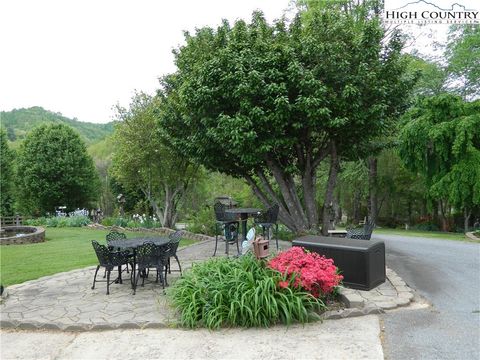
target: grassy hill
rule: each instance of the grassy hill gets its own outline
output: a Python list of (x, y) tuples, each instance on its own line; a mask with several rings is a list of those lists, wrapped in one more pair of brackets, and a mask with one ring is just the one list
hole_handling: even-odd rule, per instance
[(24, 139), (27, 133), (35, 127), (44, 123), (63, 123), (69, 125), (77, 131), (85, 141), (87, 146), (97, 143), (104, 139), (113, 132), (114, 123), (99, 124), (83, 122), (65, 117), (59, 113), (52, 112), (39, 107), (16, 109), (6, 112), (4, 111), (0, 112), (0, 123), (2, 127), (6, 129), (8, 138), (12, 143), (12, 148), (18, 146), (19, 142)]

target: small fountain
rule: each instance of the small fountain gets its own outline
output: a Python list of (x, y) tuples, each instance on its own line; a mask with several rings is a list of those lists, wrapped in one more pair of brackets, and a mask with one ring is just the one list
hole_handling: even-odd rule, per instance
[(41, 227), (29, 226), (20, 226), (7, 226), (0, 228), (0, 244), (3, 245), (22, 244), (44, 242), (45, 240), (45, 229)]

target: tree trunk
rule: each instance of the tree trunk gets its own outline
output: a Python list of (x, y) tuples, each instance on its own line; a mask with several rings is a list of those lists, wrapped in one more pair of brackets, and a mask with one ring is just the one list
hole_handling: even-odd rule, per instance
[(378, 191), (377, 184), (377, 158), (373, 157), (368, 157), (369, 181), (369, 212), (368, 216), (370, 222), (375, 222), (378, 215), (378, 202), (377, 189)]
[(467, 210), (469, 209), (466, 207), (464, 209), (464, 231), (466, 234), (469, 230), (469, 222), (471, 214), (471, 210)]
[[(296, 224), (288, 212), (283, 203), (276, 195), (268, 182), (266, 178), (261, 179), (263, 190), (260, 186), (251, 176), (246, 175), (245, 178), (247, 182), (250, 186), (254, 194), (267, 209), (269, 207), (276, 203), (279, 205), (279, 220), (293, 232), (297, 232)], [(261, 174), (263, 177), (265, 175)]]
[(340, 205), (340, 189), (337, 190), (337, 195), (335, 199), (334, 205), (335, 215), (335, 224), (337, 224), (341, 222), (342, 220), (342, 209)]
[(334, 213), (333, 206), (334, 192), (336, 184), (339, 167), (339, 161), (336, 149), (335, 143), (331, 143), (330, 162), (330, 167), (326, 190), (325, 195), (325, 199), (323, 207), (322, 220), (322, 234), (326, 236), (329, 230), (333, 229), (333, 221)]
[(307, 161), (307, 165), (305, 166), (305, 170), (302, 179), (303, 191), (305, 206), (307, 215), (308, 225), (309, 230), (315, 230), (318, 226), (318, 214), (316, 202), (316, 177), (315, 170), (311, 168), (310, 161)]
[(441, 200), (439, 202), (441, 214), (442, 230), (443, 231), (447, 232), (449, 229), (448, 220), (446, 215), (447, 207), (445, 203)]
[(360, 193), (357, 189), (354, 193), (353, 206), (353, 213), (352, 215), (353, 223), (356, 223), (355, 224), (359, 222), (360, 210)]
[(300, 202), (292, 175), (285, 172), (274, 160), (267, 158), (266, 162), (276, 181), (279, 187), (284, 200), (284, 202), (289, 213), (294, 221), (296, 226), (300, 232), (304, 231), (308, 229), (308, 223), (306, 217), (306, 215)]

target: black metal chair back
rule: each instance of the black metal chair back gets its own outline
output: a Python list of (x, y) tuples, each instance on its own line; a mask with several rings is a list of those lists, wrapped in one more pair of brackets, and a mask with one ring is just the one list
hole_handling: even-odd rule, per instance
[(92, 245), (96, 254), (98, 260), (100, 265), (104, 267), (106, 267), (111, 266), (110, 259), (110, 250), (104, 245), (99, 244), (96, 240), (92, 240)]
[(119, 232), (116, 231), (112, 231), (106, 235), (106, 240), (109, 245), (111, 241), (116, 240), (120, 240), (127, 239), (127, 238), (126, 234)]
[(370, 240), (375, 224), (370, 222), (365, 224), (362, 228), (355, 228), (347, 229), (347, 233), (346, 237), (351, 239)]
[(109, 293), (109, 287), (112, 282), (110, 280), (110, 274), (112, 270), (116, 267), (118, 267), (118, 281), (121, 285), (122, 281), (121, 274), (121, 266), (127, 264), (129, 260), (127, 251), (114, 251), (106, 246), (100, 244), (96, 241), (92, 239), (92, 245), (93, 247), (99, 262), (99, 264), (96, 269), (93, 282), (92, 289), (96, 288), (95, 287), (95, 283), (99, 281), (96, 280), (97, 274), (100, 267), (105, 267), (105, 271), (107, 279), (107, 296)]
[(173, 256), (176, 254), (179, 244), (181, 240), (182, 231), (175, 231), (175, 232), (169, 235), (170, 242), (169, 243), (169, 256)]
[(136, 251), (136, 262), (139, 268), (147, 268), (156, 265), (157, 261), (156, 259), (157, 255), (157, 245), (151, 242), (146, 242), (138, 247)]
[(220, 202), (216, 202), (214, 205), (214, 210), (216, 218), (217, 221), (222, 222), (232, 222), (237, 221), (237, 215), (228, 213), (224, 210), (228, 209), (228, 207)]
[(258, 224), (274, 224), (277, 222), (279, 210), (279, 206), (278, 204), (274, 204), (265, 211), (255, 216), (255, 223)]

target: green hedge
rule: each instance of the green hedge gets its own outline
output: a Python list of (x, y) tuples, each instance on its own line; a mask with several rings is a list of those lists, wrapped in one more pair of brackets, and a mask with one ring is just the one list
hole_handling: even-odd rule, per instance
[(35, 226), (58, 227), (81, 227), (90, 224), (91, 220), (86, 216), (72, 216), (68, 217), (41, 217), (33, 219), (29, 219), (24, 221), (25, 225)]

